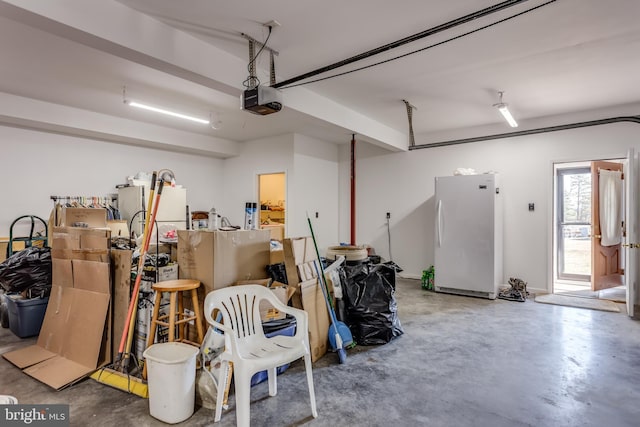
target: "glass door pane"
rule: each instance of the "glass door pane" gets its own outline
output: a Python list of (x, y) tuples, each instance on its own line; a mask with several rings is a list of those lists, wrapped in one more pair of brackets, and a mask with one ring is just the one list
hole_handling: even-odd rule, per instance
[(590, 281), (591, 265), (591, 176), (589, 168), (558, 169), (558, 199), (557, 203), (558, 207), (557, 253), (558, 279), (564, 279), (586, 281)]

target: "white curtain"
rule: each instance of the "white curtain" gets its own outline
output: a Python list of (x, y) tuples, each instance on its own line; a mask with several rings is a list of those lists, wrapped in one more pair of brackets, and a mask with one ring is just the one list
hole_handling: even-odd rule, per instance
[(599, 208), (601, 243), (602, 246), (609, 246), (616, 245), (621, 243), (621, 210), (622, 188), (622, 176), (620, 171), (611, 171), (603, 169), (599, 171)]

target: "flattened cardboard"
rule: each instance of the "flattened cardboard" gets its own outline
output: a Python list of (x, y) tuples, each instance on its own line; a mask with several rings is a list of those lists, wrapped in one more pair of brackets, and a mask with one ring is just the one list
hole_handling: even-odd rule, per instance
[[(125, 320), (127, 316), (130, 299), (131, 274), (132, 254), (132, 250), (112, 250), (111, 252), (113, 281), (114, 285), (112, 300), (113, 328), (113, 332), (112, 336), (115, 337), (116, 341), (120, 339), (124, 328)], [(112, 360), (115, 360), (118, 352), (117, 346), (113, 346), (112, 355)]]
[(9, 353), (5, 353), (3, 356), (18, 368), (23, 369), (53, 357), (57, 356), (56, 353), (47, 350), (41, 347), (34, 345), (16, 350)]
[[(27, 374), (47, 384), (56, 389), (60, 389), (77, 381), (111, 360), (111, 338), (109, 309), (110, 297), (109, 264), (108, 251), (103, 249), (71, 249), (83, 241), (83, 236), (91, 236), (84, 241), (102, 245), (101, 240), (108, 236), (108, 232), (84, 229), (56, 228), (54, 234), (54, 242), (59, 245), (52, 250), (53, 284), (42, 327), (36, 345), (3, 354), (6, 359), (22, 369)], [(94, 258), (100, 261), (87, 261)]]
[(31, 366), (24, 370), (26, 374), (58, 390), (74, 383), (93, 372), (96, 368), (90, 368), (63, 357), (55, 356), (35, 365)]
[(73, 260), (73, 284), (76, 289), (83, 289), (85, 290), (108, 294), (110, 290), (109, 272), (110, 266), (108, 263), (80, 260)]
[(52, 282), (59, 286), (66, 287), (73, 287), (73, 278), (72, 261), (69, 259), (52, 258)]
[(317, 278), (300, 283), (302, 302), (304, 309), (309, 315), (309, 339), (312, 362), (316, 361), (326, 354), (328, 347), (328, 334), (330, 322), (328, 311), (322, 290), (320, 289)]

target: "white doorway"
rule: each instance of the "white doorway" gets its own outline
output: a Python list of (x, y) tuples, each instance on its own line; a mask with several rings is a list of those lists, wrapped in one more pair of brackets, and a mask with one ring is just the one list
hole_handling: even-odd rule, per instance
[[(601, 289), (599, 282), (601, 275), (600, 270), (600, 224), (598, 218), (598, 210), (599, 188), (598, 183), (599, 161), (554, 163), (554, 198), (553, 219), (554, 223), (553, 244), (553, 277), (552, 292), (591, 298), (609, 299), (618, 302), (625, 302), (627, 292), (622, 279), (619, 284), (609, 286), (605, 289)], [(619, 257), (616, 261), (617, 271), (624, 272), (624, 257)], [(627, 159), (615, 159), (606, 164), (624, 164)], [(621, 224), (621, 233), (624, 224), (624, 220)], [(622, 190), (619, 197), (624, 198)]]

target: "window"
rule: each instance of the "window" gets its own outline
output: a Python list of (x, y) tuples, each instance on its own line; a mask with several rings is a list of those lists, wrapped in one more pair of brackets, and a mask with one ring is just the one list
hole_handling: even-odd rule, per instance
[(589, 167), (557, 169), (557, 211), (556, 221), (557, 225), (557, 279), (584, 281), (590, 281), (591, 271), (591, 175)]

